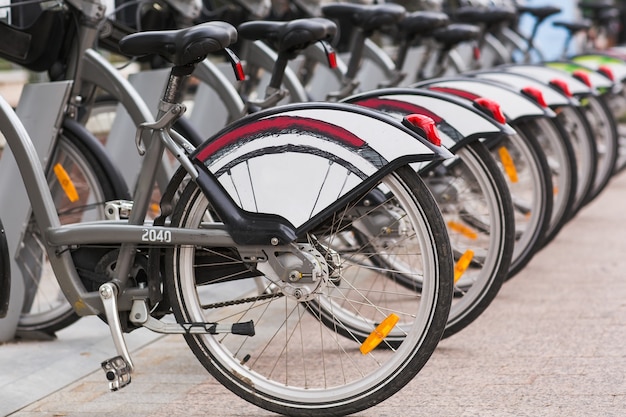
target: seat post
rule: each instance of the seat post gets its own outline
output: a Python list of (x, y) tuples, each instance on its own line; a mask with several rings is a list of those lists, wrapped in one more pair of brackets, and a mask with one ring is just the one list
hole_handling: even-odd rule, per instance
[(172, 67), (162, 99), (163, 102), (170, 104), (180, 103), (185, 79), (192, 74), (195, 68), (195, 64), (188, 64), (190, 65), (176, 66)]

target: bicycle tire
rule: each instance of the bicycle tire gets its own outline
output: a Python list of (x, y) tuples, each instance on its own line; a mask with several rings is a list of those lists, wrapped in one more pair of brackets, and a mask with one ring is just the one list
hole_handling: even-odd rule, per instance
[(608, 185), (616, 167), (619, 154), (619, 137), (617, 129), (617, 124), (606, 102), (604, 96), (590, 96), (583, 99), (586, 103), (583, 107), (585, 114), (590, 122), (598, 151), (598, 167), (595, 180), (593, 186), (583, 204), (587, 204), (600, 194), (603, 189)]
[(546, 154), (553, 182), (553, 191), (555, 195), (550, 223), (541, 245), (544, 246), (555, 238), (564, 225), (572, 218), (577, 187), (577, 165), (574, 150), (569, 137), (560, 125), (553, 120), (545, 118), (518, 120), (515, 124), (523, 133), (525, 137), (535, 137), (540, 144), (542, 150)]
[(517, 130), (517, 134), (505, 137), (496, 142), (489, 143), (489, 149), (500, 170), (504, 175), (513, 203), (516, 232), (515, 243), (507, 280), (512, 278), (528, 264), (540, 246), (550, 223), (553, 203), (552, 179), (546, 157), (540, 145), (534, 137), (525, 137), (521, 131)]
[[(477, 319), (493, 300), (507, 277), (515, 243), (515, 227), (510, 193), (502, 173), (486, 147), (477, 140), (455, 151), (457, 157), (420, 172), (425, 183), (433, 195), (444, 218), (452, 246), (455, 265), (455, 294), (443, 337), (446, 338), (460, 331)], [(410, 273), (404, 274), (397, 272), (393, 279), (409, 288), (419, 288), (419, 284)], [(372, 256), (372, 262), (382, 268), (399, 271), (404, 269), (383, 257)]]
[[(447, 226), (459, 275), (455, 285), (455, 295), (443, 337), (446, 338), (460, 331), (476, 320), (495, 298), (507, 276), (509, 271), (515, 243), (515, 227), (512, 200), (507, 184), (502, 173), (486, 147), (481, 142), (474, 142), (456, 151), (459, 161), (450, 165), (450, 173), (453, 177), (449, 186), (438, 191), (429, 187), (437, 200)], [(446, 195), (458, 195), (453, 201), (440, 201), (441, 191)], [(463, 255), (471, 255), (471, 260), (464, 271)], [(428, 177), (424, 177), (426, 184), (430, 186)]]
[[(382, 286), (378, 288), (382, 293), (386, 285), (399, 289), (385, 272), (371, 268), (366, 253), (359, 260), (357, 254), (342, 253), (351, 267), (342, 269), (341, 280), (323, 289), (329, 293), (320, 294), (302, 304), (287, 297), (270, 298), (261, 310), (272, 312), (267, 317), (254, 307), (254, 302), (244, 298), (240, 304), (232, 304), (221, 314), (238, 316), (237, 309), (244, 308), (246, 321), (258, 313), (254, 319), (256, 336), (242, 340), (240, 336), (185, 335), (185, 339), (196, 357), (221, 384), (242, 398), (268, 410), (287, 415), (346, 415), (368, 408), (384, 400), (399, 390), (419, 372), (435, 349), (445, 326), (452, 294), (452, 266), (449, 243), (442, 218), (432, 197), (413, 169), (403, 166), (382, 179), (386, 190), (394, 193), (395, 201), (408, 211), (405, 220), (423, 234), (418, 235), (426, 267), (424, 285), (420, 292), (404, 289), (402, 294), (412, 300), (409, 304), (415, 317), (410, 324), (401, 324), (390, 333), (383, 343), (387, 349), (377, 349), (367, 355), (361, 354), (357, 348), (361, 342), (386, 315), (388, 306), (378, 304), (369, 312), (386, 311), (375, 318), (366, 318), (366, 306), (362, 304), (360, 316), (355, 308), (332, 301), (328, 294), (340, 296), (340, 289), (347, 291), (342, 298), (358, 297), (358, 291), (350, 291), (349, 278), (354, 286), (359, 278), (357, 271), (367, 270), (372, 283)], [(199, 322), (216, 319), (202, 310), (200, 298), (219, 293), (215, 283), (209, 285), (207, 294), (201, 294), (202, 286), (196, 284), (200, 270), (192, 266), (200, 248), (176, 247), (168, 250), (165, 259), (168, 291), (176, 320), (184, 322)], [(172, 216), (172, 226), (197, 227), (207, 213), (208, 203), (193, 182), (181, 194)], [(264, 374), (263, 356), (278, 353), (277, 361), (285, 360), (287, 349), (289, 358), (301, 355), (295, 374), (286, 361), (274, 375), (271, 370)], [(272, 334), (282, 328), (280, 315), (295, 319), (299, 331), (280, 341)], [(332, 353), (359, 362), (351, 362), (350, 369), (358, 374), (350, 373), (351, 382), (345, 382), (346, 364), (330, 364), (331, 355), (324, 344), (333, 344)], [(329, 236), (345, 239), (345, 230), (337, 234), (332, 224), (317, 228), (319, 242), (330, 242)], [(404, 317), (400, 312), (406, 305), (395, 293), (393, 311)], [(317, 349), (324, 350), (328, 363), (321, 364), (319, 355), (314, 358), (303, 351), (311, 353)], [(266, 294), (266, 285), (259, 286), (253, 277), (252, 291), (256, 295)], [(373, 356), (380, 361), (390, 359), (384, 366), (375, 365), (374, 371), (367, 369)], [(338, 328), (352, 330), (350, 338), (336, 337)], [(260, 344), (265, 342), (273, 345), (256, 351), (250, 344)], [(301, 338), (305, 330), (314, 331), (315, 337)], [(290, 302), (297, 313), (291, 315), (285, 310)], [(360, 227), (354, 220), (348, 220), (345, 226)], [(340, 380), (328, 383), (333, 373)], [(359, 304), (368, 300), (361, 294)], [(299, 346), (292, 351), (291, 342)], [(228, 252), (231, 262), (237, 260)], [(237, 289), (245, 285), (239, 280)], [(284, 379), (283, 370), (291, 379)], [(272, 303), (280, 304), (274, 311)]]
[[(104, 219), (104, 202), (121, 198), (127, 198), (127, 193), (122, 196), (106, 166), (84, 141), (80, 133), (76, 132), (72, 125), (65, 124), (53, 153), (47, 175), (53, 198), (62, 224), (85, 220)], [(23, 248), (16, 256), (22, 257), (23, 273), (26, 288), (36, 291), (31, 295), (32, 301), (26, 301), (17, 325), (17, 333), (37, 332), (51, 335), (77, 321), (79, 317), (65, 298), (47, 264), (45, 253), (41, 249), (40, 234), (34, 220), (30, 220), (23, 242)], [(60, 163), (71, 182), (75, 186), (78, 199), (72, 202), (67, 192), (60, 184), (64, 174), (55, 174), (54, 167)]]
[(571, 215), (575, 215), (588, 201), (596, 180), (597, 174), (600, 168), (598, 165), (598, 149), (588, 120), (579, 108), (571, 106), (564, 106), (557, 109), (557, 121), (561, 124), (571, 140), (576, 158), (577, 172), (577, 186), (576, 195)]

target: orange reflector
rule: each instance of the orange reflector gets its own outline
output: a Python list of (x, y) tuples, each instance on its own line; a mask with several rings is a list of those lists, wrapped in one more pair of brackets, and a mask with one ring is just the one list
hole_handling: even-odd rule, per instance
[(70, 177), (66, 171), (60, 163), (58, 163), (52, 168), (60, 184), (66, 195), (71, 202), (75, 202), (79, 200), (79, 196), (73, 183)]
[(461, 234), (466, 237), (472, 239), (476, 239), (478, 238), (478, 234), (473, 230), (469, 227), (457, 222), (453, 221), (449, 221), (447, 224), (450, 229), (455, 232)]
[(157, 203), (152, 203), (150, 207), (152, 214), (157, 215), (160, 213), (160, 205)]
[(499, 148), (499, 155), (505, 172), (511, 182), (514, 183), (518, 182), (518, 177), (516, 168), (513, 159), (505, 146)]
[(473, 258), (474, 254), (473, 250), (468, 249), (459, 259), (456, 263), (454, 267), (454, 283), (456, 284), (462, 276), (469, 266)]
[(373, 330), (360, 347), (360, 352), (364, 355), (369, 353), (379, 345), (382, 341), (393, 329), (399, 320), (399, 318), (396, 314), (392, 313), (387, 317)]

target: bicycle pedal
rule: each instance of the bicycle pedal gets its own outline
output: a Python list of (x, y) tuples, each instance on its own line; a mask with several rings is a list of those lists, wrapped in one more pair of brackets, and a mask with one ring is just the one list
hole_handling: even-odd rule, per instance
[(122, 356), (116, 356), (101, 363), (101, 366), (105, 373), (106, 377), (109, 382), (109, 389), (112, 391), (116, 391), (130, 384), (131, 380), (131, 367)]

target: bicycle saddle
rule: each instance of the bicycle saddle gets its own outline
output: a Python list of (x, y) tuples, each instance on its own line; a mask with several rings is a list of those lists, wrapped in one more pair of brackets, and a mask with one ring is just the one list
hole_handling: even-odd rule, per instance
[(398, 4), (365, 5), (348, 3), (338, 3), (336, 4), (330, 4), (322, 6), (322, 12), (326, 17), (336, 19), (346, 20), (352, 25), (360, 28), (365, 32), (374, 31), (388, 25), (396, 24), (402, 20), (406, 13), (406, 9)]
[(572, 22), (566, 21), (554, 21), (552, 26), (558, 27), (562, 27), (566, 29), (571, 33), (574, 34), (583, 30), (587, 30), (591, 28), (591, 23), (586, 20), (581, 21)]
[(592, 2), (588, 2), (582, 1), (577, 4), (581, 9), (593, 11), (596, 11), (608, 9), (615, 8), (615, 2), (612, 0), (595, 0)]
[(322, 40), (326, 40), (330, 41), (335, 35), (337, 30), (335, 23), (327, 19), (321, 18), (307, 18), (303, 19), (298, 19), (287, 22), (265, 21), (252, 21), (243, 23), (238, 26), (238, 32), (242, 38), (250, 40), (262, 40), (271, 44), (277, 52), (293, 52), (304, 49), (314, 43)]
[(417, 11), (406, 15), (404, 19), (398, 25), (400, 31), (409, 37), (416, 35), (424, 35), (429, 34), (434, 30), (449, 25), (450, 21), (449, 17), (446, 13), (427, 11)]
[(489, 8), (469, 6), (465, 6), (456, 10), (453, 15), (456, 20), (466, 23), (482, 23), (488, 25), (494, 25), (507, 22), (515, 19), (517, 15), (515, 8), (505, 7), (489, 7)]
[(540, 21), (550, 16), (561, 12), (561, 8), (556, 6), (547, 5), (543, 6), (519, 5), (518, 4), (517, 9), (519, 13), (528, 13), (530, 14)]
[(121, 39), (119, 46), (121, 52), (130, 56), (139, 56), (153, 54), (157, 54), (177, 66), (184, 66), (202, 61), (210, 53), (220, 51), (237, 41), (237, 31), (233, 26), (225, 22), (209, 22), (178, 30), (156, 31), (141, 32), (128, 35)]
[(474, 25), (458, 23), (453, 23), (446, 27), (435, 30), (432, 34), (433, 38), (442, 43), (449, 48), (459, 43), (466, 41), (478, 39), (481, 34), (480, 28)]

